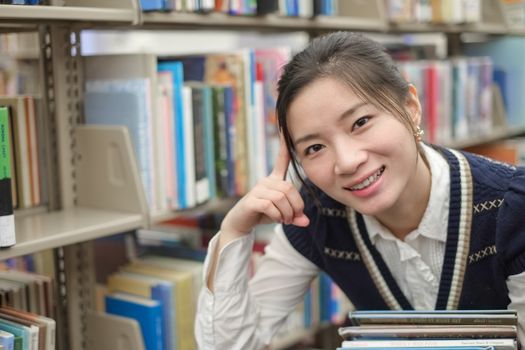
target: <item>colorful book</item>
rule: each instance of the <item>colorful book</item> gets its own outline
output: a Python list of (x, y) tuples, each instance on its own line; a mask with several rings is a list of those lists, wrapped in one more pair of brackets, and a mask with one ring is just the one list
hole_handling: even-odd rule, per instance
[(171, 350), (176, 349), (176, 334), (175, 319), (173, 303), (173, 285), (171, 282), (150, 276), (126, 272), (118, 272), (108, 276), (107, 286), (109, 293), (120, 292), (131, 294), (158, 301), (161, 305), (162, 309), (162, 318), (164, 342), (164, 350)]
[(56, 346), (56, 321), (51, 318), (37, 314), (21, 310), (16, 309), (8, 306), (3, 306), (0, 310), (0, 312), (13, 315), (27, 320), (33, 322), (39, 323), (44, 327), (45, 333), (44, 350), (54, 350)]
[(13, 334), (3, 330), (0, 330), (0, 345), (4, 347), (2, 348), (5, 350), (14, 350), (14, 340), (15, 338)]
[(176, 166), (178, 170), (177, 175), (178, 202), (181, 209), (191, 207), (188, 203), (188, 191), (187, 187), (186, 171), (188, 162), (185, 148), (188, 132), (184, 127), (184, 97), (183, 86), (184, 76), (183, 65), (180, 61), (167, 60), (158, 62), (158, 72), (170, 72), (172, 77), (173, 90), (172, 91), (173, 100), (172, 105), (174, 109), (173, 112), (174, 124), (173, 122), (176, 154)]
[(350, 321), (354, 325), (377, 324), (459, 324), (467, 325), (479, 324), (504, 325), (517, 325), (517, 313), (513, 310), (446, 310), (418, 311), (420, 310), (392, 311), (358, 310), (350, 312), (348, 316)]
[(140, 326), (146, 350), (164, 350), (164, 339), (162, 329), (162, 309), (159, 301), (139, 297), (123, 293), (115, 293), (106, 295), (105, 300), (106, 308), (106, 312), (112, 314), (131, 318), (137, 320)]
[(194, 312), (192, 300), (192, 276), (190, 273), (147, 265), (139, 261), (135, 261), (125, 266), (120, 270), (128, 272), (142, 274), (167, 280), (173, 283), (174, 287), (173, 292), (175, 320), (178, 334), (177, 345), (178, 349), (183, 349), (188, 350), (195, 349), (195, 344), (193, 336), (193, 318)]
[[(17, 323), (1, 319), (0, 320), (0, 330), (2, 330), (11, 333), (16, 337), (21, 337), (22, 350), (30, 350), (34, 349), (33, 344), (34, 331), (29, 327), (17, 324)], [(16, 343), (15, 346), (16, 348)]]
[(0, 106), (0, 247), (7, 247), (16, 244), (15, 225), (13, 207), (11, 181), (11, 167), (10, 136), (9, 111), (8, 107), (4, 107)]

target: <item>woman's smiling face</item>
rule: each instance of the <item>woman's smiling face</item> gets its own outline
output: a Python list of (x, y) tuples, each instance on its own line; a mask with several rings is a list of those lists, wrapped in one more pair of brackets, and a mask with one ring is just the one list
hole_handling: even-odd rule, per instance
[[(414, 137), (408, 127), (397, 118), (360, 99), (348, 86), (336, 79), (328, 77), (315, 80), (299, 92), (290, 105), (287, 114), (288, 126), (295, 149), (296, 156), (306, 175), (313, 183), (332, 198), (364, 214), (375, 215), (386, 213), (395, 206), (411, 200), (418, 189), (410, 187), (418, 173), (417, 168), (424, 165), (422, 161), (418, 161), (417, 149)], [(409, 99), (406, 105), (415, 125), (419, 125), (420, 108), (415, 91), (410, 90)]]

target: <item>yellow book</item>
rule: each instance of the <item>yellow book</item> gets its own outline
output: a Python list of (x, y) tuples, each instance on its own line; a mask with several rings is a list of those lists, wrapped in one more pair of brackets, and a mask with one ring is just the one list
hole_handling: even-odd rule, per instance
[(162, 306), (162, 324), (164, 341), (168, 349), (176, 349), (177, 333), (175, 327), (173, 292), (174, 288), (172, 283), (168, 280), (148, 275), (120, 271), (109, 276), (107, 280), (108, 293), (122, 292), (139, 296), (150, 299), (159, 301)]
[(191, 350), (196, 349), (196, 344), (194, 339), (193, 324), (194, 314), (192, 302), (192, 275), (188, 272), (154, 266), (139, 261), (135, 261), (121, 268), (122, 271), (148, 275), (164, 279), (172, 282), (174, 286), (173, 291), (175, 319), (178, 349)]
[(190, 272), (193, 276), (192, 280), (193, 300), (194, 311), (196, 311), (196, 307), (198, 296), (203, 284), (203, 262), (196, 261), (178, 258), (150, 255), (142, 257), (138, 260), (151, 266), (157, 266), (162, 268), (171, 269)]

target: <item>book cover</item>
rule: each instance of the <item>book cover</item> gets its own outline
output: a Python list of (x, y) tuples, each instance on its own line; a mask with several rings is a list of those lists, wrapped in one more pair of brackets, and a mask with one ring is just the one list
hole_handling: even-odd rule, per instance
[(173, 285), (171, 282), (149, 276), (126, 272), (118, 272), (109, 276), (107, 282), (107, 288), (110, 293), (118, 292), (122, 292), (139, 296), (157, 301), (161, 304), (162, 310), (162, 322), (164, 341), (164, 349), (168, 350), (176, 348), (176, 329), (174, 321), (173, 292)]
[[(21, 342), (20, 340), (22, 350), (30, 350), (37, 349), (32, 347), (32, 342), (33, 332), (29, 327), (17, 324), (17, 323), (6, 320), (0, 319), (0, 330), (2, 330), (11, 333), (16, 337), (21, 337)], [(15, 348), (18, 346), (15, 342)], [(15, 341), (16, 343), (16, 338)]]
[[(187, 81), (187, 86), (191, 87), (193, 91), (193, 108), (196, 161), (203, 162), (199, 167), (204, 172), (207, 179), (208, 194), (208, 198), (216, 198), (217, 194), (216, 182), (215, 165), (214, 161), (215, 159), (216, 145), (214, 135), (213, 101), (212, 96), (212, 87), (205, 83), (193, 81)], [(197, 147), (197, 137), (201, 138), (200, 145)], [(197, 156), (197, 151), (201, 148), (202, 155)], [(197, 130), (197, 125), (201, 131)]]
[(39, 140), (37, 139), (36, 122), (37, 117), (36, 112), (35, 99), (31, 96), (22, 96), (25, 108), (26, 128), (28, 144), (29, 167), (30, 175), (30, 184), (31, 202), (32, 206), (37, 206), (41, 204), (40, 195), (40, 180), (39, 157)]
[(220, 198), (225, 197), (227, 192), (227, 171), (227, 149), (226, 138), (227, 136), (224, 103), (224, 87), (219, 85), (211, 85), (212, 105), (212, 114), (213, 136), (215, 147), (213, 154), (214, 158), (215, 184), (216, 196)]
[(193, 157), (195, 173), (195, 198), (196, 204), (202, 204), (210, 198), (210, 185), (209, 172), (207, 158), (207, 152), (209, 151), (206, 146), (206, 131), (205, 110), (205, 87), (202, 83), (194, 82), (188, 82), (184, 85), (191, 89), (192, 118), (193, 130), (193, 148), (194, 152)]
[(466, 325), (475, 324), (510, 325), (517, 325), (517, 313), (513, 310), (447, 310), (417, 311), (419, 310), (391, 311), (358, 310), (350, 312), (348, 316), (350, 321), (354, 325), (377, 324), (462, 324)]
[(246, 84), (246, 68), (247, 62), (244, 61), (244, 55), (239, 52), (233, 52), (225, 54), (211, 54), (207, 56), (205, 68), (205, 82), (212, 84), (226, 84), (232, 86), (233, 92), (233, 103), (231, 111), (232, 115), (232, 123), (234, 135), (232, 139), (233, 158), (235, 169), (235, 195), (245, 194), (248, 188), (249, 174), (249, 154), (247, 144), (247, 120), (249, 117), (251, 92), (251, 86)]
[(183, 173), (185, 173), (185, 182), (184, 186), (185, 196), (185, 205), (190, 208), (195, 206), (197, 202), (197, 188), (196, 190), (197, 182), (197, 173), (195, 168), (196, 164), (195, 159), (195, 149), (193, 113), (193, 90), (188, 86), (182, 86), (183, 104), (183, 109), (182, 122), (185, 135), (183, 149), (185, 154), (184, 159)]
[(162, 153), (161, 163), (164, 163), (164, 174), (161, 181), (165, 181), (166, 195), (166, 199), (168, 207), (175, 210), (180, 208), (179, 201), (177, 184), (178, 182), (177, 154), (175, 138), (175, 120), (173, 100), (173, 77), (171, 72), (167, 71), (157, 73), (158, 90), (157, 95), (158, 101), (158, 111), (161, 121), (162, 129), (161, 146), (159, 149)]
[(176, 166), (178, 170), (177, 177), (178, 201), (181, 209), (191, 207), (188, 203), (187, 175), (187, 163), (185, 146), (187, 142), (186, 139), (189, 132), (184, 127), (184, 97), (183, 86), (184, 76), (183, 65), (181, 62), (172, 60), (158, 61), (158, 72), (170, 72), (172, 77), (173, 114), (174, 121), (173, 125), (174, 129), (174, 135), (176, 154)]
[(0, 345), (4, 347), (2, 348), (5, 350), (14, 350), (14, 340), (15, 338), (13, 334), (3, 330), (0, 330)]
[(8, 247), (14, 245), (16, 242), (15, 227), (11, 183), (11, 156), (9, 139), (10, 137), (9, 111), (8, 107), (4, 107), (0, 106), (0, 247)]
[(173, 283), (174, 286), (173, 293), (175, 321), (177, 329), (178, 338), (177, 343), (178, 349), (186, 349), (190, 350), (196, 347), (193, 334), (193, 323), (192, 321), (194, 313), (192, 301), (192, 276), (190, 273), (157, 267), (147, 265), (139, 261), (135, 261), (128, 265), (123, 266), (121, 270), (133, 273), (142, 274), (167, 280)]
[(492, 348), (502, 350), (516, 350), (516, 339), (445, 339), (441, 340), (431, 339), (423, 339), (421, 340), (346, 340), (342, 342), (342, 348), (349, 349), (369, 349), (374, 348), (378, 349), (393, 348), (404, 349), (424, 348), (428, 349), (429, 347), (436, 348), (451, 348), (475, 347)]
[(131, 318), (138, 321), (144, 340), (146, 350), (163, 350), (164, 347), (162, 329), (162, 309), (159, 301), (134, 296), (123, 293), (115, 293), (106, 295), (105, 300), (106, 308), (106, 312), (112, 314)]
[(441, 339), (474, 338), (478, 339), (493, 338), (515, 338), (517, 335), (517, 327), (512, 325), (459, 325), (455, 324), (449, 325), (429, 325), (368, 325), (341, 327), (338, 332), (343, 339), (362, 339), (375, 340), (379, 339), (383, 340), (388, 339), (415, 339), (420, 338)]
[(32, 206), (31, 195), (31, 186), (28, 150), (29, 146), (29, 142), (27, 138), (27, 131), (24, 102), (22, 97), (0, 97), (0, 105), (8, 106), (10, 109), (11, 124), (13, 131), (13, 141), (15, 160), (14, 158), (15, 170), (18, 177), (16, 183), (17, 200), (18, 208), (29, 208)]
[(0, 312), (13, 315), (30, 321), (39, 323), (45, 327), (45, 350), (54, 350), (56, 345), (56, 322), (54, 319), (34, 313), (16, 309), (8, 306), (3, 306), (0, 308)]
[(28, 327), (31, 331), (31, 350), (46, 350), (46, 342), (47, 344), (46, 335), (46, 326), (45, 324), (35, 320), (30, 320), (19, 315), (4, 312), (0, 311), (0, 318), (6, 321), (10, 321), (19, 325)]
[(291, 58), (291, 49), (287, 47), (277, 47), (275, 48), (255, 49), (255, 61), (262, 71), (259, 78), (262, 78), (264, 94), (263, 95), (264, 101), (263, 105), (264, 115), (264, 127), (266, 154), (265, 171), (266, 175), (272, 169), (279, 150), (279, 135), (278, 124), (275, 106), (277, 99), (277, 83), (282, 73), (283, 67)]

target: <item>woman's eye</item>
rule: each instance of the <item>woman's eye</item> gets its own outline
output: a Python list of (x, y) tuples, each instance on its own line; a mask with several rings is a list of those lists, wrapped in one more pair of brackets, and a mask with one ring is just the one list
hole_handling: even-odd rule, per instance
[(323, 148), (324, 148), (324, 146), (320, 144), (314, 144), (316, 145), (312, 145), (306, 148), (304, 152), (306, 156), (307, 155), (310, 155), (319, 151)]
[(359, 128), (360, 128), (366, 124), (370, 119), (369, 115), (364, 117), (362, 117), (355, 121), (355, 123), (353, 125), (352, 130)]

